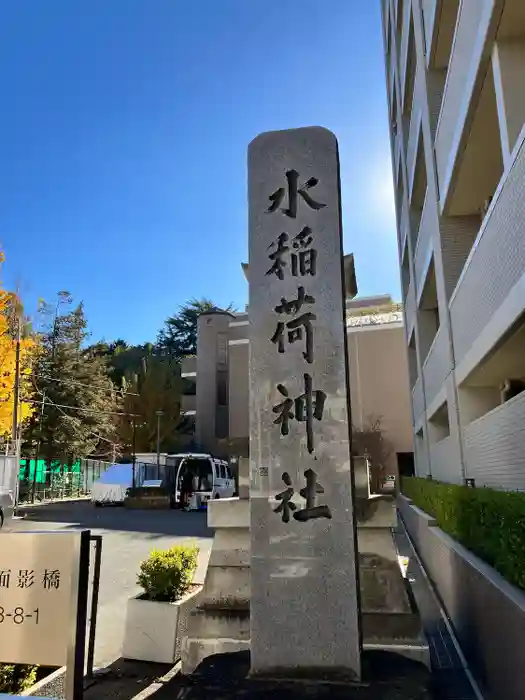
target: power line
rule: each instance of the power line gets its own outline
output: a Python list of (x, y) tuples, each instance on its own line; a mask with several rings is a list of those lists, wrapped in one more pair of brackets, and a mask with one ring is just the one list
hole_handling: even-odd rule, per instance
[[(140, 417), (140, 414), (129, 413), (127, 412), (105, 411), (99, 411), (92, 409), (87, 409), (79, 407), (57, 404), (53, 402), (48, 398), (45, 403), (50, 404), (59, 408), (63, 408), (71, 410), (75, 410), (81, 412), (90, 413), (96, 415), (118, 415), (134, 417)], [(38, 404), (42, 404), (45, 402), (31, 399), (22, 399), (22, 401), (26, 403)]]
[[(68, 380), (51, 377), (49, 376), (32, 374), (31, 376), (34, 378), (41, 379), (54, 382), (72, 384), (88, 388), (92, 388), (92, 385), (80, 382), (76, 380)], [(140, 395), (137, 393), (129, 392), (116, 389), (114, 390), (121, 395), (138, 396)]]

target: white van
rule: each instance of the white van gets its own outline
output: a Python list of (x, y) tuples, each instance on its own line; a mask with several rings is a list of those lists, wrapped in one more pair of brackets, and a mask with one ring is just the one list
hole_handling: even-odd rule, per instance
[(173, 467), (176, 472), (175, 491), (176, 503), (180, 501), (180, 491), (183, 477), (190, 471), (193, 477), (193, 493), (197, 495), (197, 499), (200, 505), (210, 499), (227, 498), (232, 497), (235, 492), (235, 480), (226, 461), (214, 458), (208, 454), (187, 453), (168, 456), (166, 468)]

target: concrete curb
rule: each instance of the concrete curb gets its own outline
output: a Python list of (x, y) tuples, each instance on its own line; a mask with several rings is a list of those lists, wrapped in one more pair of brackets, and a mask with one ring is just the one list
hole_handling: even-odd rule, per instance
[(57, 698), (63, 697), (63, 693), (62, 690), (64, 686), (66, 667), (63, 666), (39, 681), (31, 687), (21, 693), (20, 697), (42, 696), (43, 692), (47, 693), (51, 692)]
[(22, 503), (18, 505), (18, 510), (33, 508), (52, 504), (63, 503), (68, 503), (88, 501), (91, 500), (91, 496), (86, 496), (82, 497), (67, 498), (59, 499), (55, 499), (43, 501), (36, 502), (32, 504), (28, 503)]

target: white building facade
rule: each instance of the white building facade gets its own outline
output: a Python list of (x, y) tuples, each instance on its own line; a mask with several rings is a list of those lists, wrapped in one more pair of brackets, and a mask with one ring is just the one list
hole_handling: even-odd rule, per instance
[(417, 474), (448, 482), (464, 483), (465, 478), (497, 489), (525, 489), (525, 368), (525, 0), (381, 0), (394, 185), (396, 196), (399, 259), (404, 303)]

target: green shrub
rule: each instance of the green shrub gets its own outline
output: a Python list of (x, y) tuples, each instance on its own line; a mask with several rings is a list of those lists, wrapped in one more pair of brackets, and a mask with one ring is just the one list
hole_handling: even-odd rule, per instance
[(32, 665), (14, 664), (0, 664), (0, 692), (13, 694), (17, 694), (31, 687), (36, 682), (37, 666)]
[(189, 546), (179, 545), (166, 550), (153, 550), (148, 558), (141, 563), (137, 583), (144, 589), (146, 599), (153, 601), (173, 602), (181, 598), (188, 590), (192, 583), (194, 573), (196, 568), (199, 549), (195, 546)]
[(525, 590), (525, 493), (498, 491), (487, 488), (473, 488), (414, 477), (407, 477), (402, 479), (402, 492), (420, 508), (434, 517), (441, 528), (451, 536), (494, 568), (511, 583)]

